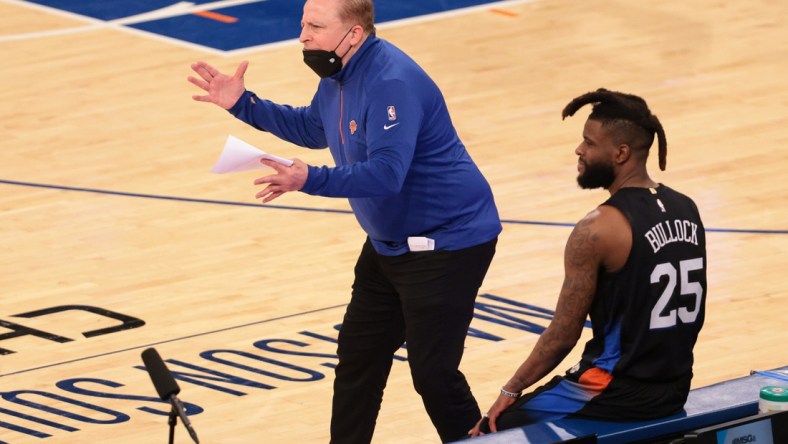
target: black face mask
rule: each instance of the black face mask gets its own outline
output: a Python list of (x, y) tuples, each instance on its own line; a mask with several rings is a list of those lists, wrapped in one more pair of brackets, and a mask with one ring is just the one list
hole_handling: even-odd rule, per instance
[(347, 36), (352, 31), (352, 27), (340, 41), (334, 50), (330, 51), (322, 50), (303, 50), (303, 55), (304, 63), (312, 69), (319, 77), (324, 78), (329, 77), (339, 72), (342, 68), (342, 58), (349, 52), (352, 47), (341, 57), (335, 52)]

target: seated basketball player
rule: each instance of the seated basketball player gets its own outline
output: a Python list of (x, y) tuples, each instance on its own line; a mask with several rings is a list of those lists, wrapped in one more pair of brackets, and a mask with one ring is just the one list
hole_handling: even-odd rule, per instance
[[(690, 198), (650, 178), (645, 164), (656, 133), (659, 139), (659, 168), (665, 170), (666, 142), (661, 124), (641, 97), (600, 89), (574, 99), (563, 111), (563, 117), (570, 116), (586, 104), (593, 104), (593, 109), (585, 124), (582, 141), (575, 151), (578, 157), (578, 183), (583, 189), (605, 188), (611, 197), (579, 221), (569, 237), (565, 250), (565, 276), (554, 317), (527, 358), (503, 386), (498, 397), (486, 414), (469, 433), (473, 435), (569, 416), (616, 420), (653, 418), (670, 415), (682, 409), (690, 389), (693, 361), (693, 348), (704, 320), (706, 281), (705, 231), (696, 206)], [(581, 360), (567, 372), (525, 395), (520, 394), (553, 370), (576, 345), (589, 314), (594, 335), (586, 344)]]

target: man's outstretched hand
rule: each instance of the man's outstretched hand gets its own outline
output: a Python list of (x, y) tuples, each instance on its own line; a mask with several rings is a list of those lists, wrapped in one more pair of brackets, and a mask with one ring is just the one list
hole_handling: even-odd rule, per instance
[(203, 61), (199, 61), (191, 65), (192, 70), (201, 78), (190, 76), (186, 79), (198, 87), (207, 92), (207, 95), (193, 95), (192, 98), (196, 101), (213, 103), (225, 109), (231, 108), (238, 100), (245, 91), (244, 75), (249, 63), (247, 60), (240, 63), (233, 77), (222, 73), (212, 66)]

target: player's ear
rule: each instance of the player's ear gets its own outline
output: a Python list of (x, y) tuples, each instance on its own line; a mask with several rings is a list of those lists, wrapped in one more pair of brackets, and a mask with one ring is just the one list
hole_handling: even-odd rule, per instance
[(620, 144), (616, 149), (614, 160), (616, 163), (621, 164), (626, 163), (629, 159), (631, 157), (632, 153), (631, 147), (627, 144)]

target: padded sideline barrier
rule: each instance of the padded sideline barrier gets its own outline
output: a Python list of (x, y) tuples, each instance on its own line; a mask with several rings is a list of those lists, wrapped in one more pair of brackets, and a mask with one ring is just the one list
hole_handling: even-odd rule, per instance
[[(575, 440), (596, 435), (598, 444), (624, 444), (655, 440), (661, 437), (667, 438), (689, 431), (757, 414), (760, 388), (769, 385), (786, 385), (786, 382), (760, 374), (754, 374), (749, 376), (738, 378), (691, 390), (684, 408), (681, 412), (671, 416), (647, 421), (607, 421), (573, 418), (532, 424), (518, 428), (506, 430), (462, 441), (463, 443), (484, 444), (544, 444)], [(777, 373), (788, 375), (788, 365), (770, 371)]]

